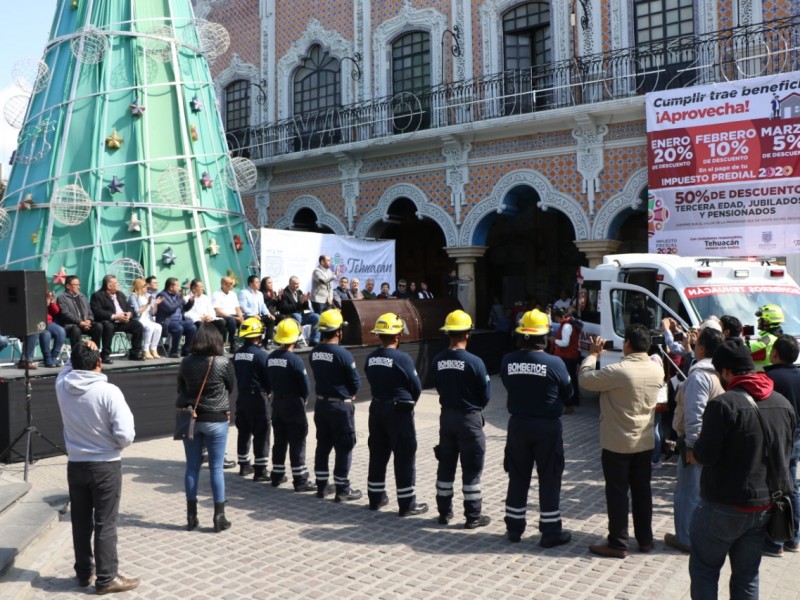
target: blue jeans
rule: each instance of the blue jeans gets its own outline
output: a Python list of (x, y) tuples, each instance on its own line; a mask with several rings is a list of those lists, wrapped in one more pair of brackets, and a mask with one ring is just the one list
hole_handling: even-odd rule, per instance
[(729, 586), (731, 600), (758, 599), (759, 569), (761, 559), (765, 527), (769, 517), (768, 511), (745, 512), (730, 506), (710, 503), (702, 499), (692, 518), (691, 531), (691, 551), (689, 565), (691, 581), (691, 598), (697, 600), (705, 600), (718, 597), (718, 583), (720, 571), (728, 555), (731, 563), (731, 575)]
[(60, 354), (66, 338), (66, 331), (62, 326), (56, 323), (48, 323), (47, 330), (51, 336), (53, 344), (50, 353), (51, 358), (53, 362), (59, 359)]
[(301, 324), (301, 326), (307, 325), (311, 325), (311, 335), (308, 341), (310, 345), (314, 345), (320, 342), (320, 333), (318, 327), (320, 315), (312, 312), (301, 315), (298, 313), (294, 313), (287, 316), (291, 317)]
[[(792, 506), (795, 525), (797, 533), (793, 541), (796, 546), (800, 541), (800, 490), (797, 479), (797, 466), (800, 459), (800, 433), (796, 432), (795, 435), (792, 454), (789, 463), (790, 477), (793, 484), (792, 499)], [(783, 548), (783, 543), (776, 543), (766, 538), (765, 543), (767, 547), (779, 548)]]
[(662, 437), (661, 426), (662, 414), (657, 412), (654, 414), (654, 437), (655, 443), (652, 455), (651, 462), (655, 464), (661, 462), (662, 446)]
[(702, 465), (686, 464), (683, 456), (679, 456), (677, 464), (677, 480), (673, 498), (675, 533), (678, 543), (690, 545), (690, 530), (693, 514), (700, 501), (700, 484), (702, 469)]
[(202, 450), (203, 446), (207, 447), (209, 458), (209, 466), (212, 495), (215, 503), (225, 502), (225, 486), (223, 472), (223, 463), (229, 426), (227, 422), (195, 422), (194, 440), (183, 440), (186, 459), (185, 482), (185, 491), (187, 500), (196, 502), (200, 469), (202, 461)]

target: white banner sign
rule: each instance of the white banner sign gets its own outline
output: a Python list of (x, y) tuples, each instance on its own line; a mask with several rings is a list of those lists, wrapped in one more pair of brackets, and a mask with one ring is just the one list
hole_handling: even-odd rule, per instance
[(800, 72), (650, 93), (646, 97), (649, 177), (648, 228), (650, 251), (654, 253), (731, 256), (754, 255), (783, 255), (800, 252)]
[(367, 241), (335, 235), (261, 228), (261, 277), (270, 276), (273, 280), (273, 289), (279, 290), (287, 286), (290, 276), (299, 277), (301, 290), (307, 292), (311, 290), (311, 274), (318, 263), (319, 255), (329, 255), (333, 262), (331, 268), (338, 276), (357, 277), (360, 281), (363, 290), (366, 279), (371, 278), (376, 281), (375, 292), (379, 291), (381, 283), (386, 282), (390, 284), (390, 290), (396, 289), (395, 274), (395, 240)]

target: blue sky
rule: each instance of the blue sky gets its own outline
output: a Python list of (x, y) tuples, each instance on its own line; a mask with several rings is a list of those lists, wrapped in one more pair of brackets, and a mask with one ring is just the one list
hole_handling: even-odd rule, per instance
[[(41, 58), (48, 38), (57, 3), (71, 0), (3, 0), (4, 3), (13, 4), (13, 8), (6, 7), (0, 20), (0, 40), (2, 40), (2, 52), (0, 52), (0, 113), (10, 97), (25, 94), (13, 82), (12, 71), (18, 60), (29, 57)], [(17, 130), (10, 127), (4, 118), (0, 117), (0, 163), (3, 167), (3, 177), (7, 178), (10, 171), (8, 160), (16, 145)]]

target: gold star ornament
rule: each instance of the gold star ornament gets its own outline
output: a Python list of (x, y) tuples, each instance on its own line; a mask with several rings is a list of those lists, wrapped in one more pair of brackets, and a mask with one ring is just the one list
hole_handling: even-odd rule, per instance
[(120, 149), (123, 142), (125, 139), (119, 136), (117, 131), (113, 130), (112, 134), (105, 139), (106, 147), (113, 150)]

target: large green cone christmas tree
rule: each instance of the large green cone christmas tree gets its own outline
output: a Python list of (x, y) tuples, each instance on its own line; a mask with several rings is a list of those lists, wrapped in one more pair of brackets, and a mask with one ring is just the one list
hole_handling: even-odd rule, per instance
[(219, 25), (195, 19), (190, 0), (60, 0), (43, 58), (21, 70), (16, 82), (30, 94), (12, 98), (4, 108), (4, 117), (21, 130), (0, 218), (0, 269), (45, 270), (52, 286), (63, 282), (63, 274), (78, 274), (86, 292), (97, 288), (104, 274), (116, 273), (124, 286), (136, 275), (157, 275), (161, 281), (173, 276), (183, 282), (198, 276), (213, 290), (223, 275), (246, 276), (253, 261), (239, 192), (255, 185), (256, 169), (250, 161), (229, 157), (208, 63), (228, 48), (227, 32)]

